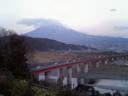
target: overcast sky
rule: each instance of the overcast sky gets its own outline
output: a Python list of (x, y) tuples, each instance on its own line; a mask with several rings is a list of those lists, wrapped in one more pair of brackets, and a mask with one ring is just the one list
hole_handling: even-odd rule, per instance
[(118, 36), (119, 37), (128, 37), (128, 0), (0, 0), (0, 26), (3, 26), (8, 28), (13, 29), (19, 33), (26, 32), (32, 29), (33, 28), (32, 26), (18, 25), (15, 23), (21, 20), (23, 18), (38, 18), (49, 19), (53, 19), (57, 20), (70, 27), (76, 30), (78, 30), (89, 34), (98, 35)]

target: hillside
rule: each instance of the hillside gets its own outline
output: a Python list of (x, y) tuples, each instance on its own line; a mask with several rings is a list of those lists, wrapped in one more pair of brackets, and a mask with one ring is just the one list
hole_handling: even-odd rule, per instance
[(54, 40), (43, 38), (38, 38), (26, 37), (25, 35), (25, 38), (27, 42), (31, 47), (33, 50), (44, 51), (57, 51), (61, 50), (59, 51), (68, 50), (95, 50), (97, 49), (85, 46), (75, 45), (71, 44), (67, 44)]

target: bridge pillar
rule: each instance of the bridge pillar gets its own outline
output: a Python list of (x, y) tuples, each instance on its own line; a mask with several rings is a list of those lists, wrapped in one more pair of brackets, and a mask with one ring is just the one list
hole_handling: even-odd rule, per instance
[(84, 72), (88, 73), (89, 68), (89, 64), (87, 64), (89, 63), (85, 64)]
[(85, 82), (84, 78), (77, 78), (77, 85), (81, 85), (82, 83), (82, 86)]
[(83, 86), (84, 82), (84, 78), (81, 78), (80, 82)]
[(111, 58), (111, 61), (114, 61), (114, 58)]
[(77, 73), (78, 72), (82, 71), (80, 69), (80, 65), (78, 63), (76, 66)]
[(80, 85), (80, 78), (78, 76), (77, 81), (77, 85)]
[(88, 64), (89, 68), (92, 68), (93, 66), (93, 65), (90, 61)]
[(68, 67), (67, 70), (67, 84), (71, 89), (72, 79), (72, 67)]
[(36, 74), (35, 76), (37, 80), (41, 79), (39, 78), (40, 74)]
[(62, 67), (61, 69), (58, 70), (58, 83), (62, 85), (63, 85), (64, 76)]
[(96, 68), (99, 68), (100, 66), (100, 61), (96, 63)]
[(44, 75), (44, 79), (45, 81), (49, 81), (50, 70), (49, 72), (45, 72)]
[(105, 59), (104, 64), (108, 64), (108, 60), (106, 60)]

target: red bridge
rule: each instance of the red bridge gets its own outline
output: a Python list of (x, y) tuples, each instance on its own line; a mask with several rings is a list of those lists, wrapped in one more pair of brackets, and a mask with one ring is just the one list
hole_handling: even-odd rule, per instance
[[(101, 58), (101, 56), (89, 58), (87, 58), (80, 60), (82, 59), (73, 60), (72, 62), (68, 62), (68, 60), (66, 63), (58, 64), (53, 64), (49, 66), (41, 66), (43, 67), (38, 69), (32, 70), (32, 73), (36, 75), (37, 74), (48, 72), (53, 70), (62, 69), (60, 68), (70, 67), (78, 65), (85, 64), (85, 65), (88, 64), (92, 64), (90, 63), (94, 64), (95, 67), (95, 64), (98, 68), (98, 62), (99, 64), (103, 63), (101, 64), (105, 63), (104, 64), (114, 60), (123, 59), (127, 59), (128, 57), (128, 55), (115, 55), (111, 56), (102, 56)], [(34, 65), (34, 67), (37, 67), (42, 65)]]
[[(100, 56), (100, 55), (96, 57), (80, 58), (74, 60), (70, 62), (67, 61), (66, 63), (61, 63), (53, 64), (45, 66), (37, 65), (33, 65), (36, 66), (32, 68), (32, 73), (37, 76), (40, 74), (43, 74), (46, 81), (47, 80), (49, 79), (49, 75), (52, 71), (57, 70), (58, 70), (58, 75), (59, 73), (58, 79), (62, 78), (64, 73), (65, 72), (62, 70), (66, 69), (67, 71), (67, 83), (70, 84), (71, 84), (72, 72), (72, 68), (76, 68), (77, 72), (80, 72), (81, 71), (80, 67), (82, 66), (85, 73), (88, 73), (88, 69), (91, 67), (93, 67), (100, 68), (98, 67), (105, 65), (106, 63), (107, 65), (109, 61), (110, 62), (118, 60), (128, 60), (128, 55), (126, 54), (121, 54), (117, 55), (106, 55), (102, 56), (104, 55)], [(62, 81), (61, 81), (59, 82), (64, 82)]]

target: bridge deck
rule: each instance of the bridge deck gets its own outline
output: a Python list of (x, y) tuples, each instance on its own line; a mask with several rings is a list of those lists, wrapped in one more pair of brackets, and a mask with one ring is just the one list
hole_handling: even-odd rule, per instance
[(61, 64), (54, 64), (46, 66), (41, 67), (43, 68), (36, 69), (32, 69), (32, 73), (35, 74), (37, 74), (47, 72), (54, 70), (61, 69), (59, 68), (71, 67), (75, 65), (82, 64), (82, 63), (86, 64), (92, 62), (90, 63), (94, 63), (94, 66), (98, 60), (99, 61), (112, 60), (113, 58), (113, 61), (115, 57), (115, 59), (119, 58), (117, 59), (124, 57), (125, 57), (126, 60), (126, 56), (128, 57), (128, 55), (112, 55), (113, 56), (106, 56), (100, 57), (102, 56), (98, 57), (94, 57), (84, 58), (86, 59), (82, 58), (84, 59), (79, 58), (77, 61), (76, 59), (74, 63), (74, 59), (72, 62), (68, 62)]

